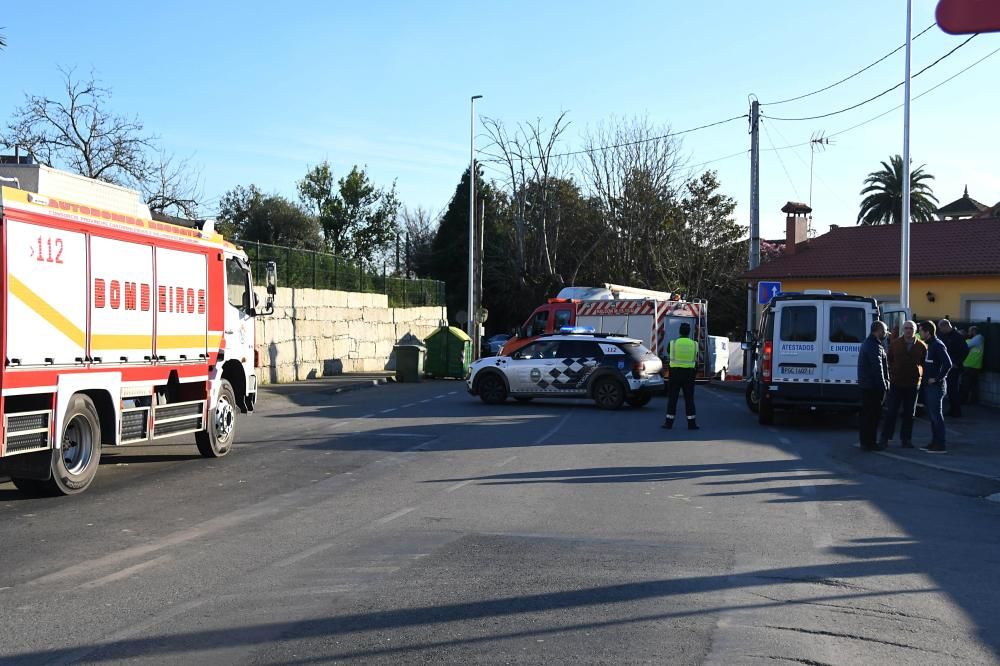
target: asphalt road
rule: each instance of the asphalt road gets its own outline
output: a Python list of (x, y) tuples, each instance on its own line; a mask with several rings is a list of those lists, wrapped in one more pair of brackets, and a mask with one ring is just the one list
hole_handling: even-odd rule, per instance
[(792, 418), (773, 428), (759, 427), (737, 394), (699, 389), (701, 432), (661, 431), (662, 398), (643, 409), (606, 413), (585, 402), (540, 401), (489, 406), (467, 395), (459, 381), (387, 386), (346, 393), (264, 394), (260, 413), (240, 422), (239, 447), (224, 460), (201, 460), (192, 444), (106, 451), (97, 480), (83, 496), (50, 500), (23, 499), (9, 483), (0, 485), (0, 663), (318, 664), (355, 661), (368, 663), (973, 664), (1000, 662), (1000, 505), (954, 493), (877, 463), (854, 448), (851, 422)]

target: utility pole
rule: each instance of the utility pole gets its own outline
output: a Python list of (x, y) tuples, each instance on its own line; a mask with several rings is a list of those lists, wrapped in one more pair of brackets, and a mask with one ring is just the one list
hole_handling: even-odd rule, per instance
[[(475, 335), (474, 289), (475, 273), (475, 151), (474, 143), (475, 117), (475, 101), (482, 98), (482, 95), (475, 95), (470, 98), (470, 154), (469, 177), (469, 193), (468, 264), (467, 315), (467, 327), (466, 332), (471, 336)], [(473, 340), (473, 358), (476, 358), (477, 340)]]
[(483, 287), (484, 259), (485, 203), (482, 198), (479, 202), (478, 227), (478, 236), (477, 251), (478, 255), (477, 266), (476, 321), (476, 349), (472, 350), (475, 358), (479, 358), (480, 353), (479, 342), (484, 334), (483, 325), (479, 318), (479, 314), (482, 309)]
[(912, 4), (911, 0), (907, 0), (905, 67), (903, 138), (903, 177), (901, 236), (900, 306), (906, 310), (910, 309), (910, 218), (911, 198), (910, 165), (909, 151), (910, 145), (910, 90), (911, 68), (911, 24)]
[[(750, 229), (749, 270), (755, 269), (760, 263), (759, 192), (759, 101), (751, 95), (750, 120), (751, 152), (750, 190)], [(757, 306), (755, 290), (751, 282), (748, 286), (747, 305), (747, 331), (752, 334), (756, 329)], [(750, 352), (748, 348), (744, 362), (745, 373), (750, 371)]]

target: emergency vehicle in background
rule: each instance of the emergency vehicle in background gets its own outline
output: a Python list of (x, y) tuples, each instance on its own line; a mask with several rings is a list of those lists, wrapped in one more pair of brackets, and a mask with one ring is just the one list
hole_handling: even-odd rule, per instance
[(682, 300), (679, 294), (641, 289), (606, 283), (601, 287), (566, 287), (556, 296), (534, 310), (515, 336), (504, 344), (501, 354), (507, 356), (543, 335), (559, 332), (565, 327), (588, 327), (601, 334), (625, 336), (639, 340), (661, 359), (666, 359), (669, 341), (678, 337), (681, 323), (689, 323), (693, 338), (698, 343), (697, 376), (702, 379), (711, 377), (716, 372), (709, 365), (707, 316), (708, 302), (700, 299)]
[(4, 362), (0, 375), (0, 475), (9, 476), (19, 489), (30, 494), (61, 495), (83, 492), (95, 477), (103, 446), (149, 443), (165, 437), (192, 433), (203, 457), (222, 457), (230, 451), (236, 435), (237, 414), (253, 410), (257, 391), (254, 317), (272, 313), (276, 269), (268, 265), (266, 305), (258, 309), (246, 255), (214, 231), (213, 220), (193, 222), (188, 226), (153, 219), (138, 192), (34, 164), (4, 164), (0, 166), (0, 213), (2, 217), (2, 301), (0, 333)]

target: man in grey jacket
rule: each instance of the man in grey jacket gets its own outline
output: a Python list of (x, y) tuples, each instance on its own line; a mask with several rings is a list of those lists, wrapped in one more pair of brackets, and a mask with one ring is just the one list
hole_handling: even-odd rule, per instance
[(862, 344), (858, 358), (858, 383), (861, 390), (862, 401), (859, 432), (861, 448), (869, 451), (878, 449), (877, 439), (878, 427), (884, 400), (890, 385), (886, 351), (883, 342), (887, 333), (887, 327), (883, 321), (873, 321), (870, 330), (870, 334)]

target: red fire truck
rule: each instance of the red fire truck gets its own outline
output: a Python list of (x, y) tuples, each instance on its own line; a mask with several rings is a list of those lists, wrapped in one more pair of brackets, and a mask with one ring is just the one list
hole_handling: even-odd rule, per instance
[(183, 434), (193, 434), (199, 451), (206, 457), (224, 457), (234, 444), (238, 414), (253, 411), (257, 390), (253, 317), (272, 313), (276, 270), (268, 266), (266, 303), (261, 308), (253, 290), (247, 255), (216, 233), (211, 220), (183, 225), (154, 220), (137, 192), (33, 164), (0, 165), (2, 293), (0, 338), (5, 363), (0, 370), (0, 476), (9, 476), (19, 489), (30, 494), (61, 495), (79, 493), (89, 486), (98, 469), (102, 446), (135, 445)]

